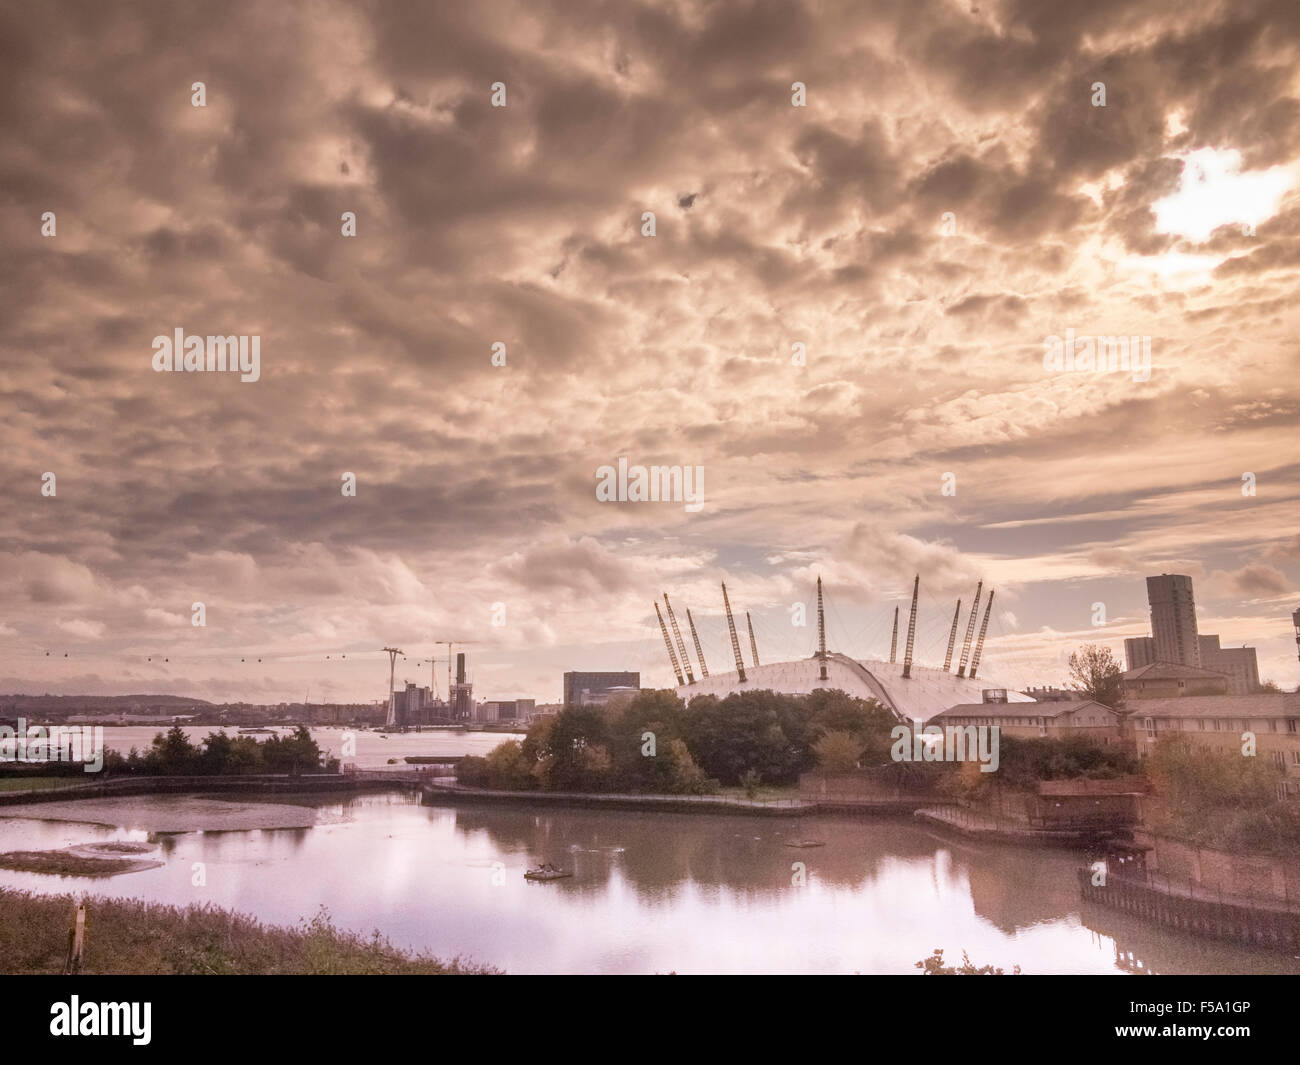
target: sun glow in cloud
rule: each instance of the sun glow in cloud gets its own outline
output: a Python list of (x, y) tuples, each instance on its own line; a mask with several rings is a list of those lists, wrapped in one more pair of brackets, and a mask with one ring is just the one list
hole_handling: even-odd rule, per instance
[(1283, 195), (1295, 184), (1296, 166), (1274, 167), (1264, 171), (1240, 172), (1241, 156), (1239, 151), (1208, 148), (1183, 154), (1184, 168), (1178, 192), (1153, 203), (1157, 232), (1178, 235), (1199, 243), (1207, 240), (1215, 229), (1226, 224), (1260, 224), (1277, 213)]

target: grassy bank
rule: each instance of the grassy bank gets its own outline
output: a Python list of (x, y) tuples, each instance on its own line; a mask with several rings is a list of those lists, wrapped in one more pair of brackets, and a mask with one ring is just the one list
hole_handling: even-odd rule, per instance
[[(450, 962), (397, 949), (376, 932), (369, 938), (334, 928), (325, 911), (295, 928), (270, 927), (252, 917), (204, 905), (186, 909), (125, 899), (89, 899), (87, 909), (83, 971), (92, 974), (287, 974), (320, 975), (483, 974), (497, 971), (453, 958)], [(25, 975), (62, 973), (74, 902), (71, 896), (46, 896), (0, 888), (0, 973)]]
[(14, 775), (0, 778), (0, 792), (15, 791), (43, 790), (69, 786), (89, 782), (75, 777), (47, 777)]

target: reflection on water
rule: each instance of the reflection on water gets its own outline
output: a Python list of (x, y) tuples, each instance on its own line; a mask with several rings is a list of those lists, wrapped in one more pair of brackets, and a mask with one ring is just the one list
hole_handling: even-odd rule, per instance
[[(0, 871), (0, 884), (44, 891), (80, 890), (181, 904), (207, 902), (253, 914), (268, 923), (293, 924), (325, 905), (338, 925), (367, 933), (377, 928), (397, 945), (468, 957), (515, 972), (810, 972), (915, 973), (914, 963), (937, 947), (956, 960), (964, 948), (975, 962), (1034, 972), (1300, 972), (1300, 961), (1165, 932), (1080, 902), (1075, 875), (1077, 855), (948, 840), (904, 819), (870, 820), (830, 817), (782, 819), (490, 807), (422, 807), (406, 795), (363, 795), (343, 801), (293, 800), (319, 809), (319, 825), (309, 829), (174, 834), (154, 837), (165, 867), (110, 880), (78, 881)], [(48, 848), (99, 839), (146, 839), (140, 831), (0, 818), (2, 849)], [(573, 878), (549, 883), (527, 883), (522, 872), (544, 860), (573, 871)], [(817, 849), (793, 849), (784, 844), (807, 837), (827, 841)], [(194, 863), (205, 865), (206, 887), (192, 887)], [(796, 886), (795, 862), (806, 866), (806, 883)]]

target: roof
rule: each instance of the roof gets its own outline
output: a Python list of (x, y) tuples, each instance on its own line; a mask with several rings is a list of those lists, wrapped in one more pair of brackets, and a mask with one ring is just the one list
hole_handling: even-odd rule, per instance
[[(1024, 704), (1010, 703), (986, 703), (980, 702), (955, 705), (934, 715), (930, 720), (960, 718), (977, 716), (993, 718), (1025, 716), (1027, 709)], [(1086, 708), (1095, 707), (1113, 715), (1122, 716), (1121, 712), (1092, 700), (1075, 700), (1071, 701), (1048, 701), (1033, 703), (1033, 709), (1028, 711), (1034, 716), (1052, 718)]]
[(1155, 662), (1127, 671), (1122, 675), (1125, 682), (1141, 679), (1174, 678), (1197, 679), (1226, 679), (1226, 675), (1220, 672), (1184, 665), (1179, 663)]
[(1265, 693), (1246, 695), (1185, 696), (1172, 698), (1139, 700), (1132, 707), (1134, 720), (1146, 717), (1175, 719), (1182, 718), (1234, 718), (1239, 719), (1285, 717), (1300, 717), (1300, 693)]
[[(786, 694), (808, 694), (819, 688), (838, 689), (860, 698), (877, 700), (901, 720), (926, 720), (955, 703), (981, 701), (983, 690), (1008, 687), (992, 679), (961, 677), (938, 668), (913, 665), (910, 678), (902, 678), (903, 663), (852, 659), (840, 653), (828, 653), (826, 658), (827, 680), (820, 680), (820, 663), (817, 657), (746, 667), (746, 683), (739, 683), (737, 672), (715, 673), (674, 689), (686, 701), (702, 694), (724, 696), (733, 692), (769, 689)], [(1033, 703), (1032, 698), (1008, 689), (1008, 699), (1013, 702)]]

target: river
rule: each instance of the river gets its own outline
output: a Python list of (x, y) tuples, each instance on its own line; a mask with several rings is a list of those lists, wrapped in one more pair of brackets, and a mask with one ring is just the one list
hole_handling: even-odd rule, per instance
[[(407, 756), (453, 755), (484, 755), (507, 739), (522, 739), (522, 735), (497, 732), (466, 732), (448, 729), (386, 734), (364, 729), (351, 729), (340, 726), (316, 726), (309, 730), (321, 749), (337, 757), (342, 753), (345, 735), (354, 737), (356, 754), (346, 758), (364, 769), (383, 766), (391, 757), (401, 761)], [(146, 725), (142, 726), (104, 726), (104, 744), (107, 749), (127, 754), (133, 747), (142, 752), (148, 749), (156, 735), (167, 730), (171, 725)], [(236, 727), (202, 726), (180, 726), (191, 742), (197, 745), (210, 733), (223, 731), (232, 736), (238, 735)], [(291, 727), (278, 727), (273, 730), (282, 735), (292, 734)]]
[[(419, 806), (412, 795), (393, 793), (285, 800), (309, 812), (311, 827), (150, 834), (142, 828), (182, 799), (164, 796), (81, 803), (86, 818), (102, 817), (112, 825), (0, 817), (0, 849), (45, 849), (111, 839), (156, 842), (161, 868), (96, 881), (0, 870), (0, 886), (47, 892), (81, 891), (177, 904), (210, 903), (254, 915), (265, 922), (292, 926), (324, 906), (337, 926), (368, 934), (377, 928), (396, 945), (470, 959), (519, 973), (915, 973), (914, 963), (939, 946), (956, 962), (964, 948), (974, 962), (1039, 973), (1246, 973), (1300, 973), (1296, 959), (1169, 933), (1080, 902), (1074, 874), (1081, 858), (1068, 852), (959, 841), (901, 817), (875, 820), (820, 815), (801, 819), (490, 806)], [(523, 871), (543, 860), (573, 871), (573, 878), (549, 883), (526, 882)], [(793, 850), (785, 844), (807, 837), (826, 841), (823, 847)], [(194, 887), (196, 863), (202, 866), (206, 885)], [(807, 869), (800, 885), (795, 862)]]

